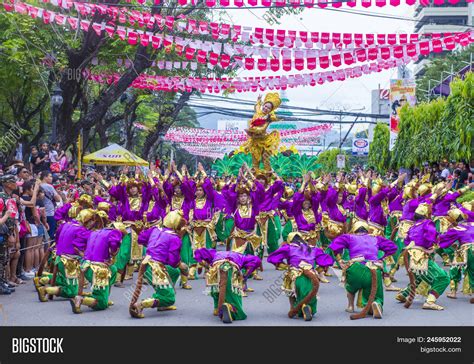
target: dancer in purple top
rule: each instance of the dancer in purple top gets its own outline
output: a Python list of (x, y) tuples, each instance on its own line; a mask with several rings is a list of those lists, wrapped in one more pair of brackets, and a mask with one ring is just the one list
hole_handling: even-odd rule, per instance
[[(182, 244), (182, 237), (186, 223), (183, 214), (180, 210), (175, 210), (168, 213), (163, 222), (163, 228), (153, 227), (142, 231), (139, 236), (139, 243), (147, 248), (145, 257), (140, 266), (136, 286), (129, 308), (130, 315), (134, 318), (143, 318), (144, 316), (142, 312), (144, 308), (156, 308), (163, 310), (175, 310), (175, 291), (173, 286), (179, 274), (173, 274), (180, 265), (181, 261), (180, 256), (180, 252)], [(140, 295), (144, 276), (155, 291), (151, 298), (138, 301)], [(166, 267), (171, 267), (171, 270)]]
[(331, 266), (334, 262), (332, 257), (324, 253), (322, 249), (308, 245), (305, 241), (300, 233), (289, 233), (287, 242), (274, 252), (268, 256), (267, 261), (280, 269), (286, 269), (282, 290), (286, 292), (290, 300), (290, 310), (288, 314), (290, 318), (296, 316), (303, 317), (305, 321), (311, 321), (313, 316), (317, 311), (317, 294), (319, 286), (319, 282), (318, 275), (314, 268), (315, 266), (322, 267), (326, 267)]
[[(109, 299), (111, 288), (115, 281), (117, 274), (117, 270), (116, 266), (112, 264), (112, 259), (118, 252), (123, 236), (127, 234), (126, 226), (119, 222), (113, 223), (110, 227), (106, 227), (109, 222), (108, 215), (103, 211), (97, 211), (97, 229), (92, 232), (89, 237), (87, 243), (87, 247), (84, 253), (83, 262), (81, 266), (81, 278), (79, 281), (79, 293), (75, 298), (70, 300), (73, 313), (77, 314), (82, 313), (81, 309), (81, 305), (87, 306), (94, 310), (106, 310), (112, 303)], [(82, 290), (84, 278), (91, 283), (92, 292), (83, 298)]]
[(214, 302), (214, 315), (219, 316), (224, 323), (230, 323), (234, 320), (244, 320), (247, 316), (243, 310), (242, 299), (247, 280), (257, 268), (261, 266), (261, 261), (259, 257), (251, 255), (245, 255), (237, 252), (229, 251), (218, 251), (211, 249), (202, 248), (197, 250), (193, 253), (195, 258), (199, 263), (209, 267), (206, 276), (206, 284), (209, 289)]
[(75, 220), (63, 224), (59, 226), (56, 232), (56, 256), (52, 273), (46, 273), (39, 277), (35, 277), (34, 282), (40, 302), (47, 302), (48, 300), (45, 295), (56, 296), (67, 298), (73, 298), (77, 296), (79, 291), (79, 281), (81, 260), (87, 245), (87, 241), (91, 233), (97, 222), (95, 210), (87, 209), (83, 209), (78, 215)]
[[(384, 294), (383, 296), (382, 273), (382, 260), (396, 252), (397, 248), (393, 242), (381, 236), (373, 236), (368, 233), (369, 229), (368, 224), (362, 221), (358, 221), (353, 225), (354, 234), (345, 234), (340, 236), (333, 240), (329, 247), (334, 253), (343, 271), (345, 278), (345, 287), (347, 292), (348, 302), (347, 312), (354, 312), (354, 306), (355, 294), (362, 289), (362, 301), (361, 306), (364, 307), (360, 313), (351, 315), (351, 319), (355, 319), (364, 318), (371, 310), (374, 318), (382, 319)], [(341, 255), (344, 249), (349, 250), (349, 261), (343, 261)], [(383, 251), (383, 255), (379, 258), (379, 251)]]

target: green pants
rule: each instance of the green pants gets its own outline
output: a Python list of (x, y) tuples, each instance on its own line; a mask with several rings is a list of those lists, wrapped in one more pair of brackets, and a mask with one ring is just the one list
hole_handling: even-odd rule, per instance
[[(280, 224), (279, 226), (281, 231), (281, 224), (279, 219), (278, 217), (278, 223), (277, 222), (277, 217), (275, 217), (275, 221), (271, 220), (273, 219), (268, 219), (267, 228), (267, 241), (263, 243), (265, 244), (266, 242), (268, 252), (269, 254), (278, 249), (279, 247), (278, 240), (279, 242), (279, 236), (280, 236), (278, 232), (277, 224)], [(261, 230), (259, 225), (257, 225), (257, 235), (261, 236)], [(263, 256), (263, 250), (262, 255), (261, 259)]]
[[(296, 299), (294, 303), (293, 307), (296, 307), (311, 291), (313, 287), (311, 280), (307, 276), (302, 275), (297, 277), (295, 283), (296, 295)], [(313, 315), (317, 313), (317, 299), (315, 295), (308, 304), (311, 308)], [(298, 313), (298, 317), (303, 317), (303, 313), (301, 309)]]
[[(444, 259), (443, 256), (448, 256), (451, 262), (454, 257), (454, 249), (451, 245), (450, 247), (443, 249), (444, 248), (439, 248), (435, 250), (436, 253)], [(440, 220), (436, 220), (438, 221), (435, 221), (436, 230), (439, 234), (441, 229), (441, 224)]]
[[(175, 302), (175, 292), (174, 288), (171, 284), (169, 287), (164, 287), (154, 286), (155, 291), (151, 298), (158, 300), (158, 304), (157, 307), (167, 307), (172, 306)], [(179, 276), (179, 269), (176, 273), (176, 269), (166, 265), (169, 276), (170, 275), (171, 283), (174, 285), (176, 281)], [(152, 285), (152, 272), (151, 268), (148, 264), (145, 272), (144, 276), (150, 285)]]
[[(78, 279), (70, 279), (66, 278), (65, 268), (59, 256), (56, 259), (55, 265), (57, 266), (57, 273), (55, 282), (55, 286), (59, 287), (61, 288), (60, 292), (60, 296), (66, 298), (75, 298), (78, 294), (79, 288), (79, 284)], [(51, 281), (53, 274), (48, 274)]]
[(398, 221), (397, 217), (389, 215), (387, 219), (387, 224), (385, 227), (385, 233), (384, 231), (385, 238), (390, 239), (392, 234), (393, 230), (392, 226), (397, 226), (398, 222)]
[(220, 242), (224, 242), (227, 238), (226, 234), (225, 233), (225, 214), (221, 213), (217, 222), (215, 229), (217, 237), (217, 240)]
[[(428, 262), (428, 268), (427, 272), (422, 274), (414, 273), (415, 281), (417, 286), (423, 282), (429, 286), (429, 290), (428, 293), (434, 293), (437, 297), (443, 294), (443, 293), (449, 284), (449, 277), (447, 273), (435, 262), (430, 259)], [(401, 294), (408, 298), (410, 290), (410, 283), (405, 289), (401, 291)]]
[(325, 234), (324, 230), (321, 230), (320, 237), (320, 246), (324, 248), (325, 248), (330, 245), (331, 241)]
[(130, 260), (131, 256), (131, 234), (126, 234), (123, 238), (118, 252), (115, 259), (115, 263), (114, 264), (118, 271), (123, 271), (126, 267)]
[(181, 259), (182, 262), (189, 266), (197, 264), (197, 261), (194, 259), (193, 252), (191, 244), (191, 240), (190, 236), (187, 232), (182, 238), (182, 245), (180, 253)]
[(468, 284), (466, 288), (467, 292), (463, 293), (469, 294), (473, 292), (474, 282), (474, 255), (471, 248), (467, 253), (467, 265), (464, 267), (457, 266), (453, 266), (450, 270), (449, 274), (451, 279), (454, 283), (457, 290), (458, 285), (462, 278), (463, 273), (465, 277), (464, 279), (468, 279)]
[[(244, 320), (248, 317), (243, 310), (242, 300), (242, 296), (238, 293), (232, 292), (232, 273), (234, 268), (227, 263), (224, 263), (220, 268), (227, 270), (227, 279), (226, 292), (224, 302), (229, 304), (232, 306), (232, 310), (231, 314), (233, 320)], [(214, 302), (214, 309), (218, 308), (219, 293), (217, 289), (210, 292)]]
[[(91, 309), (98, 310), (104, 310), (108, 308), (109, 304), (109, 298), (110, 294), (111, 286), (115, 283), (117, 275), (117, 269), (115, 265), (110, 266), (111, 273), (111, 277), (109, 281), (109, 285), (101, 289), (93, 289), (91, 297), (97, 300), (97, 304)], [(93, 271), (89, 266), (84, 273), (86, 279), (91, 283), (93, 279)]]
[[(356, 294), (360, 290), (362, 290), (362, 302), (361, 306), (363, 307), (367, 304), (370, 294), (372, 281), (370, 269), (364, 265), (358, 262), (354, 262), (346, 271), (346, 286), (345, 284), (346, 291), (352, 294)], [(384, 297), (383, 286), (382, 273), (380, 269), (376, 269), (377, 283), (377, 289), (374, 301), (378, 303), (383, 307)]]
[(287, 220), (285, 224), (282, 233), (282, 237), (283, 241), (287, 241), (288, 237), (289, 234), (294, 231), (294, 229), (293, 224), (291, 220)]

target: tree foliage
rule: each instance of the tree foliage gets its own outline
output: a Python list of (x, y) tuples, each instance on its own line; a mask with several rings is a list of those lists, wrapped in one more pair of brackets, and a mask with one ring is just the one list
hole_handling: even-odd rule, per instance
[(389, 149), (390, 133), (388, 125), (381, 123), (377, 123), (374, 129), (374, 135), (373, 140), (370, 144), (370, 147), (368, 157), (368, 165), (375, 168), (379, 173), (384, 173), (389, 166), (390, 160), (390, 153)]
[(445, 159), (452, 160), (469, 160), (473, 157), (474, 143), (473, 135), (474, 131), (474, 73), (468, 73), (464, 80), (456, 79), (451, 84), (451, 94), (446, 98), (439, 98), (430, 102), (423, 102), (414, 107), (404, 105), (400, 112), (399, 134), (393, 151), (392, 162), (394, 166), (403, 167), (421, 166), (423, 162), (433, 162)]
[(323, 173), (334, 173), (340, 170), (337, 166), (337, 154), (344, 154), (346, 157), (346, 162), (344, 170), (349, 170), (348, 156), (346, 152), (336, 148), (332, 149), (329, 149), (323, 152), (318, 155), (318, 163), (320, 167), (315, 175), (320, 175)]

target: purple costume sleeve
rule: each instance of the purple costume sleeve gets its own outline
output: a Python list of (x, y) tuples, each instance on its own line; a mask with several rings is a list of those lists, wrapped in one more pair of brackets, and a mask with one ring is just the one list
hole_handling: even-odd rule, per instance
[(194, 199), (194, 194), (191, 187), (190, 182), (189, 180), (186, 180), (181, 183), (181, 190), (184, 196), (185, 200), (188, 204), (192, 202)]
[(285, 258), (287, 261), (289, 257), (290, 247), (288, 244), (283, 244), (282, 246), (270, 254), (269, 254), (267, 258), (267, 262), (276, 266), (277, 265), (284, 262)]
[(167, 203), (171, 204), (171, 200), (173, 193), (173, 186), (169, 180), (166, 180), (163, 184), (163, 188), (165, 192), (167, 199)]
[(329, 247), (336, 255), (342, 253), (343, 249), (348, 248), (349, 244), (348, 243), (350, 236), (351, 235), (345, 234), (344, 234), (337, 237), (330, 243)]
[(109, 190), (109, 194), (120, 202), (125, 203), (126, 197), (126, 186), (122, 183), (119, 184), (114, 186), (112, 186)]
[(322, 219), (322, 215), (319, 213), (320, 199), (320, 194), (318, 193), (313, 192), (311, 198), (311, 202), (312, 208), (315, 218), (316, 224), (318, 224), (320, 223)]
[(231, 187), (222, 189), (222, 194), (226, 203), (226, 208), (228, 209), (228, 213), (231, 213), (235, 211), (237, 206), (237, 199), (236, 184), (233, 184)]
[(110, 248), (113, 254), (118, 251), (119, 248), (122, 240), (122, 233), (118, 230), (113, 230), (109, 236), (109, 240)]
[(81, 228), (74, 237), (73, 246), (82, 252), (86, 249), (87, 243), (87, 241), (92, 232), (86, 228), (85, 227), (81, 227)]
[(379, 259), (382, 260), (388, 256), (392, 255), (397, 251), (397, 247), (394, 242), (381, 236), (377, 236), (376, 238), (377, 238), (378, 249), (383, 251), (385, 254)]
[(56, 210), (54, 215), (54, 219), (57, 221), (62, 221), (60, 220), (66, 221), (69, 219), (69, 215), (68, 214), (69, 210), (71, 207), (71, 203), (66, 203), (66, 204)]
[(169, 247), (168, 254), (168, 264), (171, 266), (176, 268), (179, 264), (181, 259), (180, 257), (180, 253), (182, 244), (181, 240), (178, 236), (177, 238), (172, 240)]
[(423, 227), (424, 231), (424, 236), (425, 240), (435, 243), (437, 239), (437, 233), (435, 224), (433, 221), (429, 220), (428, 222), (427, 220)]
[(365, 198), (367, 194), (367, 187), (363, 187), (359, 189), (358, 193), (355, 198), (355, 206), (354, 210), (357, 217), (363, 220), (367, 220), (368, 218), (368, 213), (367, 208), (365, 202)]
[(304, 199), (304, 194), (299, 192), (296, 192), (293, 197), (293, 203), (291, 207), (292, 213), (292, 214), (296, 216), (296, 215), (301, 214), (302, 208), (303, 203), (305, 198)]
[(215, 197), (214, 189), (212, 185), (212, 183), (209, 178), (205, 178), (204, 182), (202, 186), (203, 189), (208, 199), (213, 203), (214, 203)]
[(334, 259), (329, 255), (325, 253), (324, 252), (321, 248), (315, 247), (312, 252), (312, 256), (313, 256), (317, 265), (323, 267), (332, 266), (334, 262)]
[(336, 190), (329, 186), (326, 199), (327, 208), (329, 216), (330, 219), (336, 221), (341, 222), (345, 222), (346, 219), (337, 206), (338, 193), (337, 190)]
[(200, 249), (196, 249), (194, 253), (194, 257), (197, 262), (201, 262), (204, 261), (208, 263), (209, 264), (211, 264), (213, 260), (217, 250), (213, 249), (202, 248)]
[(452, 245), (455, 241), (459, 239), (459, 231), (454, 229), (450, 229), (443, 234), (439, 236), (439, 244), (440, 248), (445, 249)]
[(244, 278), (246, 278), (250, 277), (253, 272), (259, 267), (260, 267), (262, 262), (261, 261), (259, 257), (251, 255), (247, 255), (245, 256), (244, 257), (244, 262), (242, 266), (242, 268), (246, 268), (246, 273)]
[(148, 244), (150, 236), (155, 228), (156, 227), (154, 227), (141, 231), (138, 237), (138, 244), (142, 245), (146, 247)]
[(254, 181), (254, 183), (255, 189), (250, 192), (250, 196), (254, 205), (256, 204), (259, 205), (264, 201), (265, 197), (265, 188), (260, 182), (256, 181)]

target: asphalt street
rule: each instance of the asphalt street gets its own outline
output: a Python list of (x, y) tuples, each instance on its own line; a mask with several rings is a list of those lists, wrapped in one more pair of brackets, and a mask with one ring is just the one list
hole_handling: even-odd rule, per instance
[[(279, 289), (283, 272), (275, 270), (273, 266), (264, 262), (263, 281), (249, 281), (249, 286), (256, 290), (244, 299), (244, 309), (248, 316), (247, 320), (233, 322), (233, 326), (411, 326), (473, 326), (473, 305), (469, 303), (469, 298), (460, 294), (457, 300), (446, 298), (446, 292), (437, 302), (445, 307), (445, 311), (430, 311), (421, 309), (423, 301), (421, 297), (417, 297), (411, 308), (406, 309), (394, 299), (396, 292), (385, 292), (385, 299), (383, 319), (377, 320), (370, 317), (354, 321), (349, 320), (349, 314), (344, 311), (347, 302), (344, 288), (340, 284), (337, 277), (341, 271), (331, 270), (334, 276), (329, 278), (330, 284), (321, 284), (318, 296), (318, 312), (310, 323), (298, 318), (288, 319), (289, 300)], [(136, 272), (134, 280), (125, 281), (125, 288), (112, 288), (111, 299), (115, 304), (104, 311), (95, 311), (83, 306), (83, 313), (78, 315), (72, 313), (70, 305), (65, 299), (59, 298), (43, 303), (39, 302), (32, 281), (18, 287), (16, 292), (9, 296), (0, 296), (0, 319), (4, 326), (161, 326), (202, 326), (223, 325), (219, 319), (212, 315), (212, 297), (205, 295), (205, 280), (201, 278), (190, 282), (193, 290), (183, 290), (176, 284), (176, 311), (158, 312), (153, 309), (145, 309), (145, 319), (134, 319), (129, 316), (128, 308), (136, 277)], [(404, 287), (409, 283), (405, 270), (399, 270), (396, 275), (399, 287)], [(141, 296), (142, 299), (151, 296), (152, 287), (144, 285)]]

